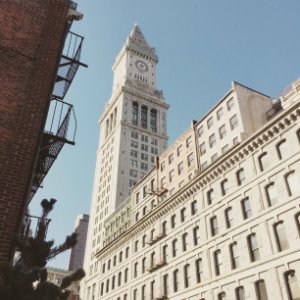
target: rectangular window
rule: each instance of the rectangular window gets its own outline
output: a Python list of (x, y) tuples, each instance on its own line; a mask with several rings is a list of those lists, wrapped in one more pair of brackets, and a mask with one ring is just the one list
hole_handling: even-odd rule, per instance
[(168, 296), (169, 294), (169, 285), (168, 278), (168, 274), (165, 274), (163, 277), (163, 293), (164, 295), (162, 296)]
[(131, 132), (131, 138), (136, 139), (138, 139), (138, 132), (132, 131)]
[(199, 245), (200, 239), (200, 238), (199, 234), (200, 230), (199, 226), (197, 226), (193, 228), (193, 236), (194, 244), (195, 246)]
[(181, 152), (182, 154), (183, 147), (181, 144), (179, 147), (178, 145), (177, 152), (177, 156), (180, 156)]
[(130, 156), (136, 158), (137, 158), (137, 151), (133, 150), (130, 151)]
[(171, 218), (171, 228), (175, 228), (176, 224), (176, 215), (172, 215)]
[(148, 120), (147, 122), (148, 108), (146, 106), (142, 106), (141, 109), (141, 127), (147, 129), (147, 124)]
[(234, 106), (234, 100), (232, 97), (231, 99), (227, 101), (227, 108), (229, 112)]
[(252, 210), (250, 200), (249, 198), (246, 198), (241, 201), (242, 209), (242, 211), (244, 219), (248, 219), (248, 218), (252, 217)]
[(174, 292), (177, 292), (178, 291), (179, 283), (179, 270), (177, 269), (173, 271), (173, 282), (174, 286), (173, 289), (174, 287)]
[(227, 126), (223, 125), (219, 128), (219, 131), (220, 139), (223, 139), (226, 135), (226, 127)]
[(224, 179), (221, 183), (221, 188), (222, 196), (225, 196), (228, 192), (229, 186), (228, 179)]
[(214, 253), (215, 270), (216, 276), (220, 275), (222, 270), (221, 267), (222, 269), (221, 254), (221, 250), (216, 250)]
[(235, 269), (239, 267), (240, 265), (240, 261), (238, 247), (237, 242), (234, 242), (230, 244), (229, 247), (231, 259), (231, 265), (232, 269)]
[(208, 205), (212, 204), (212, 203), (214, 199), (214, 190), (213, 189), (209, 189), (211, 190), (207, 191), (207, 199)]
[(194, 215), (197, 213), (197, 200), (195, 200), (191, 202), (191, 214)]
[(180, 162), (177, 167), (178, 171), (178, 175), (181, 175), (183, 171), (183, 162)]
[(238, 170), (236, 174), (237, 180), (238, 185), (241, 185), (246, 181), (245, 172), (243, 168), (239, 169), (241, 170)]
[(255, 288), (257, 299), (258, 300), (266, 300), (270, 299), (268, 297), (265, 281), (264, 280), (260, 280), (255, 282)]
[(211, 158), (212, 163), (213, 162), (217, 160), (218, 156), (218, 155), (216, 152)]
[(142, 296), (141, 294), (141, 300), (145, 300), (146, 298), (146, 285), (143, 285), (142, 288), (141, 292)]
[(219, 232), (217, 217), (215, 216), (210, 219), (211, 231), (211, 235), (214, 236), (218, 234)]
[(174, 169), (170, 171), (169, 174), (169, 182), (172, 182), (175, 175), (175, 173)]
[(167, 263), (168, 261), (168, 254), (167, 249), (168, 251), (168, 245), (164, 245), (163, 248), (163, 262)]
[(182, 208), (180, 212), (181, 220), (181, 222), (184, 222), (186, 218), (186, 208)]
[(185, 288), (188, 288), (190, 285), (190, 265), (188, 264), (184, 266), (184, 282)]
[(247, 237), (249, 251), (250, 259), (251, 262), (258, 261), (260, 258), (260, 254), (258, 245), (257, 238), (255, 233), (252, 234)]
[(229, 145), (228, 144), (223, 147), (222, 148), (222, 154), (226, 153), (229, 149)]
[(213, 135), (210, 135), (209, 140), (209, 144), (211, 149), (216, 143), (216, 139), (215, 134), (211, 134)]
[(285, 230), (283, 221), (278, 221), (274, 226), (275, 237), (276, 239), (278, 251), (283, 251), (287, 249), (289, 249), (289, 244), (287, 235)]
[(131, 141), (131, 147), (136, 148), (137, 150), (138, 146), (138, 142), (135, 141)]
[(222, 107), (221, 108), (217, 110), (217, 118), (219, 121), (224, 113), (224, 111)]
[(190, 135), (186, 140), (186, 147), (189, 148), (191, 146), (192, 142), (192, 138)]
[(138, 103), (136, 102), (132, 102), (132, 118), (131, 122), (133, 126), (134, 125), (137, 126), (138, 124)]
[(182, 250), (185, 251), (187, 250), (187, 248), (188, 240), (187, 242), (188, 234), (186, 233), (185, 232), (182, 236)]
[(152, 131), (155, 132), (157, 131), (157, 110), (155, 109), (151, 109), (150, 112), (150, 126)]
[(204, 142), (202, 143), (201, 143), (199, 147), (200, 151), (200, 154), (203, 155), (206, 153), (206, 149), (205, 142)]
[(233, 211), (232, 207), (228, 207), (225, 211), (225, 216), (227, 230), (228, 229), (232, 227), (234, 222)]
[[(202, 125), (198, 128), (198, 133), (200, 138), (203, 134), (204, 132), (204, 129)], [(299, 135), (299, 141), (300, 139), (300, 133)]]
[(207, 126), (209, 130), (213, 125), (213, 117), (210, 117), (207, 121)]
[(193, 158), (193, 153), (192, 153), (188, 155), (187, 160), (188, 167), (189, 167), (193, 164), (194, 156)]
[(138, 274), (138, 265), (137, 261), (134, 265), (134, 277), (136, 278)]
[(166, 187), (166, 177), (162, 177), (164, 178), (161, 178), (161, 187), (164, 188)]
[(202, 259), (200, 258), (198, 259), (197, 259), (195, 263), (196, 269), (196, 277), (197, 283), (200, 283), (203, 279), (203, 268)]
[(234, 116), (230, 118), (230, 125), (232, 130), (233, 130), (238, 126), (238, 122), (237, 115), (234, 115)]
[(177, 255), (178, 247), (177, 243), (178, 243), (177, 239), (176, 239), (172, 241), (172, 251), (173, 257), (176, 257)]
[(166, 164), (164, 160), (161, 164), (161, 171), (165, 171), (164, 170), (166, 166)]
[(169, 155), (168, 160), (169, 164), (171, 164), (174, 159), (174, 154), (173, 153)]

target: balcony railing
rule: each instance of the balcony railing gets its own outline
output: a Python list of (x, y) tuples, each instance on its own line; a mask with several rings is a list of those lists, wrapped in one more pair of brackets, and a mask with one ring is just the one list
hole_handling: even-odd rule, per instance
[(88, 66), (80, 62), (83, 40), (84, 38), (81, 36), (72, 32), (69, 32), (66, 38), (61, 58), (57, 75), (56, 81), (53, 92), (52, 98), (55, 99), (63, 100), (76, 74), (77, 70), (80, 65), (86, 67)]

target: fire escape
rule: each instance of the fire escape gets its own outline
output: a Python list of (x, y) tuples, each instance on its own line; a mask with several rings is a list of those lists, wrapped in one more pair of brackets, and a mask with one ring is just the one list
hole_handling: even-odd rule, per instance
[(29, 197), (30, 202), (38, 188), (42, 186), (43, 179), (44, 179), (65, 144), (74, 145), (76, 132), (77, 123), (73, 105), (64, 101), (65, 96), (75, 76), (80, 65), (86, 67), (88, 66), (80, 62), (81, 51), (82, 49), (83, 37), (72, 32), (68, 32), (59, 64), (56, 80), (50, 101), (50, 105), (47, 119), (37, 160), (36, 167), (34, 172), (31, 190)]

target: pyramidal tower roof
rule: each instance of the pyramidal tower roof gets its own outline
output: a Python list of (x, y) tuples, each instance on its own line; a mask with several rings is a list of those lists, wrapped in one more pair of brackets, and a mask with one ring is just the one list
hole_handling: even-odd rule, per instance
[(131, 48), (144, 54), (156, 57), (155, 50), (155, 48), (151, 47), (150, 47), (141, 30), (137, 23), (135, 24), (127, 39), (126, 44)]

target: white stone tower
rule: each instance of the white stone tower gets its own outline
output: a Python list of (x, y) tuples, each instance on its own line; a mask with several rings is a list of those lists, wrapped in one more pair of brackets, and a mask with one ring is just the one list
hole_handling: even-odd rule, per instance
[(113, 68), (114, 75), (112, 96), (106, 104), (105, 109), (100, 119), (100, 139), (98, 148), (89, 226), (85, 255), (85, 269), (87, 273), (84, 286), (85, 297), (87, 297), (88, 289), (92, 292), (97, 272), (97, 261), (94, 256), (96, 252), (103, 247), (103, 221), (128, 197), (130, 188), (151, 169), (155, 166), (155, 158), (167, 148), (167, 110), (169, 106), (165, 103), (162, 92), (156, 88), (156, 67), (158, 60), (154, 48), (150, 47), (144, 37), (138, 25), (135, 25), (116, 59)]

